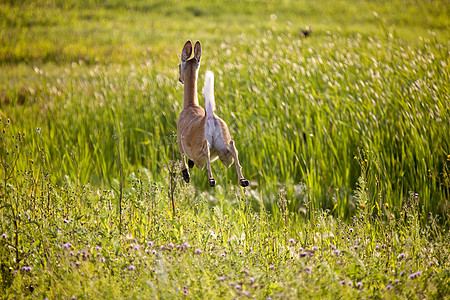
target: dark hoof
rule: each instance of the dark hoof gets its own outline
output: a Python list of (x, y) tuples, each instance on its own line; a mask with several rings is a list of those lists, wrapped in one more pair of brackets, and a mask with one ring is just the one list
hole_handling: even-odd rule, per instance
[(249, 186), (249, 181), (246, 179), (244, 178), (239, 180), (239, 184), (243, 187), (245, 187)]
[(189, 168), (193, 168), (195, 164), (193, 163), (195, 162), (189, 159), (188, 160), (188, 166)]
[(215, 187), (216, 183), (217, 182), (213, 179), (209, 179), (209, 184), (211, 187)]
[(183, 178), (187, 184), (188, 183), (190, 182), (190, 177), (189, 173), (187, 169), (185, 169), (183, 170), (182, 171)]

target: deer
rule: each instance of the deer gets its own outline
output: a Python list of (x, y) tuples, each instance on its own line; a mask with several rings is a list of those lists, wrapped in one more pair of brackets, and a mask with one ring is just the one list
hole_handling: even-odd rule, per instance
[[(249, 186), (249, 182), (242, 174), (242, 168), (239, 162), (237, 149), (234, 142), (231, 137), (227, 124), (219, 117), (215, 113), (214, 80), (214, 74), (210, 71), (206, 71), (205, 84), (203, 91), (204, 99), (204, 108), (199, 105), (197, 94), (197, 83), (202, 51), (201, 43), (196, 41), (193, 51), (194, 53), (192, 59), (192, 43), (189, 39), (184, 45), (181, 56), (181, 62), (179, 65), (179, 81), (184, 85), (183, 96), (183, 108), (177, 121), (177, 140), (178, 146), (182, 159), (181, 169), (183, 178), (186, 183), (190, 183), (190, 176), (188, 168), (196, 167), (202, 171), (207, 166), (209, 185), (214, 188), (216, 184), (211, 167), (211, 162), (219, 158), (223, 165), (228, 168), (235, 162), (239, 183), (243, 188)], [(188, 167), (186, 164), (186, 156), (188, 160)]]

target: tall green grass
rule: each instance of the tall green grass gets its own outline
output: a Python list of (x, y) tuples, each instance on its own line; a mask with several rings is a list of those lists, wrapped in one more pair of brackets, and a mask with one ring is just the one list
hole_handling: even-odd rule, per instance
[[(444, 298), (450, 295), (448, 213), (450, 192), (448, 10), (447, 1), (280, 1), (197, 1), (195, 5), (177, 1), (58, 1), (3, 1), (0, 5), (0, 282), (3, 297), (10, 298), (235, 298)], [(182, 86), (178, 81), (179, 54), (186, 39), (202, 41), (203, 53), (199, 76), (199, 93), (207, 69), (215, 73), (217, 112), (228, 124), (238, 149), (244, 175), (251, 180), (251, 188), (240, 189), (234, 169), (212, 164), (218, 187), (209, 189), (205, 171), (194, 169), (190, 186), (181, 181), (176, 143), (176, 119), (181, 110)], [(300, 29), (313, 26), (312, 36), (301, 38)]]
[[(60, 185), (67, 181), (109, 187), (119, 178), (116, 143), (119, 143), (126, 175), (144, 168), (152, 181), (162, 181), (161, 169), (171, 156), (167, 139), (176, 130), (175, 121), (181, 109), (182, 87), (176, 80), (179, 50), (186, 39), (200, 39), (203, 44), (203, 58), (199, 80), (202, 87), (204, 71), (211, 69), (216, 75), (216, 94), (219, 115), (226, 120), (237, 143), (245, 175), (251, 179), (257, 202), (270, 209), (280, 188), (285, 187), (293, 211), (299, 211), (305, 201), (312, 201), (314, 208), (330, 209), (335, 215), (347, 217), (355, 212), (354, 191), (361, 173), (361, 164), (366, 164), (367, 208), (380, 210), (383, 205), (400, 207), (410, 190), (420, 195), (422, 213), (436, 212), (446, 217), (449, 193), (447, 170), (449, 147), (448, 49), (445, 12), (449, 8), (442, 2), (406, 4), (404, 12), (397, 9), (401, 2), (385, 3), (331, 1), (329, 5), (289, 2), (278, 5), (262, 1), (233, 5), (200, 3), (196, 6), (171, 2), (132, 2), (123, 6), (114, 1), (61, 2), (55, 1), (3, 3), (1, 96), (3, 119), (10, 118), (15, 130), (23, 131), (31, 140), (29, 154), (44, 149), (53, 183)], [(214, 163), (214, 172), (218, 183), (227, 189), (237, 181), (235, 173)], [(193, 171), (193, 185), (200, 190), (207, 189), (205, 173)], [(310, 24), (315, 30), (310, 38), (301, 39), (299, 28)], [(294, 192), (304, 184), (307, 188), (306, 196)], [(408, 16), (414, 12), (418, 17), (413, 20)], [(358, 152), (365, 154), (358, 160)]]

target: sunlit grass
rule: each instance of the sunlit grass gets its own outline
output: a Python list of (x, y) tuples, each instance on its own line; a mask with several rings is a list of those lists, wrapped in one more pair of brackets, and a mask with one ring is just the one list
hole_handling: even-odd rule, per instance
[[(413, 3), (331, 1), (326, 5), (309, 1), (275, 3), (262, 1), (186, 4), (173, 1), (120, 3), (113, 1), (83, 1), (6, 2), (1, 4), (0, 82), (1, 230), (1, 283), (8, 297), (67, 298), (159, 297), (226, 298), (250, 296), (257, 298), (295, 298), (307, 293), (314, 297), (438, 297), (448, 295), (448, 218), (450, 141), (448, 31), (448, 5), (441, 1)], [(251, 188), (240, 190), (235, 172), (213, 163), (213, 172), (219, 186), (210, 190), (205, 172), (193, 169), (191, 187), (177, 180), (175, 217), (168, 201), (168, 165), (172, 158), (174, 137), (177, 117), (181, 110), (182, 86), (178, 81), (177, 66), (182, 45), (188, 39), (202, 41), (203, 51), (199, 77), (199, 93), (207, 69), (215, 73), (217, 112), (228, 124), (238, 149), (244, 175), (251, 180)], [(314, 29), (310, 37), (302, 38), (299, 30), (308, 25)]]

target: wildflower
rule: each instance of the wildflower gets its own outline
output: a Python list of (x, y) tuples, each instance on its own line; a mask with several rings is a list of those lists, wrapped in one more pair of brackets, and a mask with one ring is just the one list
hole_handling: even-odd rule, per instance
[(349, 231), (351, 233), (353, 233), (354, 229), (352, 228), (350, 228)]
[(226, 253), (222, 253), (221, 256), (224, 257), (226, 256)]
[(415, 273), (414, 273), (409, 276), (410, 279), (414, 279), (420, 276), (421, 274), (421, 272), (419, 271)]
[(153, 246), (153, 242), (151, 241), (150, 241), (147, 243), (148, 247), (152, 247)]
[(337, 256), (340, 255), (340, 250), (337, 249), (333, 251), (333, 254)]
[(70, 298), (73, 300), (77, 299), (76, 298), (76, 296), (74, 295)]
[(174, 246), (174, 244), (173, 243), (169, 243), (168, 246), (169, 248), (173, 248)]
[(130, 265), (128, 268), (129, 271), (133, 271), (137, 268), (133, 265)]
[(357, 282), (356, 287), (358, 288), (362, 288), (362, 282)]
[(185, 248), (190, 248), (191, 247), (188, 243), (184, 243), (183, 246)]
[(31, 267), (27, 266), (23, 266), (22, 269), (22, 270), (26, 272), (30, 272), (31, 271)]
[(318, 250), (318, 246), (313, 246), (312, 248), (312, 252), (313, 250), (314, 252)]
[(70, 256), (74, 256), (74, 252), (72, 251), (70, 251), (69, 254)]
[(343, 280), (339, 283), (342, 285), (345, 285), (345, 280)]
[(244, 253), (240, 250), (238, 253), (240, 256)]
[(349, 287), (352, 287), (353, 286), (353, 282), (351, 281), (350, 281), (347, 283)]
[(202, 252), (202, 250), (198, 248), (196, 248), (194, 252), (194, 254), (201, 254)]
[(95, 249), (97, 251), (101, 251), (101, 247), (100, 246), (96, 246)]
[(294, 238), (290, 238), (289, 241), (289, 242), (291, 245), (295, 243), (295, 239)]
[(401, 253), (398, 255), (398, 259), (402, 259), (405, 258), (406, 254), (405, 256), (405, 253)]
[(153, 255), (156, 255), (157, 253), (156, 249), (155, 251), (154, 249), (152, 252)]
[(250, 277), (249, 280), (250, 284), (253, 284), (255, 281), (254, 277)]
[(2, 233), (2, 238), (5, 239), (7, 238), (7, 234), (5, 232), (3, 235)]
[(106, 260), (104, 257), (101, 257), (100, 260), (103, 264)]
[(184, 286), (183, 292), (184, 294), (188, 294), (189, 292), (187, 286)]
[(68, 242), (64, 244), (63, 247), (64, 249), (68, 249), (72, 247), (72, 244), (69, 242)]
[(134, 246), (134, 250), (139, 250), (140, 248), (139, 244), (137, 244)]
[(161, 251), (166, 250), (166, 247), (163, 245), (161, 245), (160, 248)]
[(355, 250), (358, 249), (358, 245), (354, 245), (354, 248)]
[(392, 286), (390, 285), (388, 285), (386, 286), (387, 290), (391, 290), (392, 288)]
[(399, 283), (399, 279), (395, 279), (394, 282), (396, 284), (398, 284)]
[(77, 267), (81, 264), (80, 263), (79, 261), (76, 261), (75, 264)]
[(222, 282), (226, 280), (226, 277), (224, 276), (220, 276), (218, 279), (219, 282)]
[(399, 276), (402, 276), (406, 273), (403, 271), (399, 273)]
[(69, 220), (65, 219), (63, 219), (63, 221), (65, 224), (69, 223)]
[(377, 244), (375, 248), (376, 250), (380, 250), (378, 249), (380, 248)]

